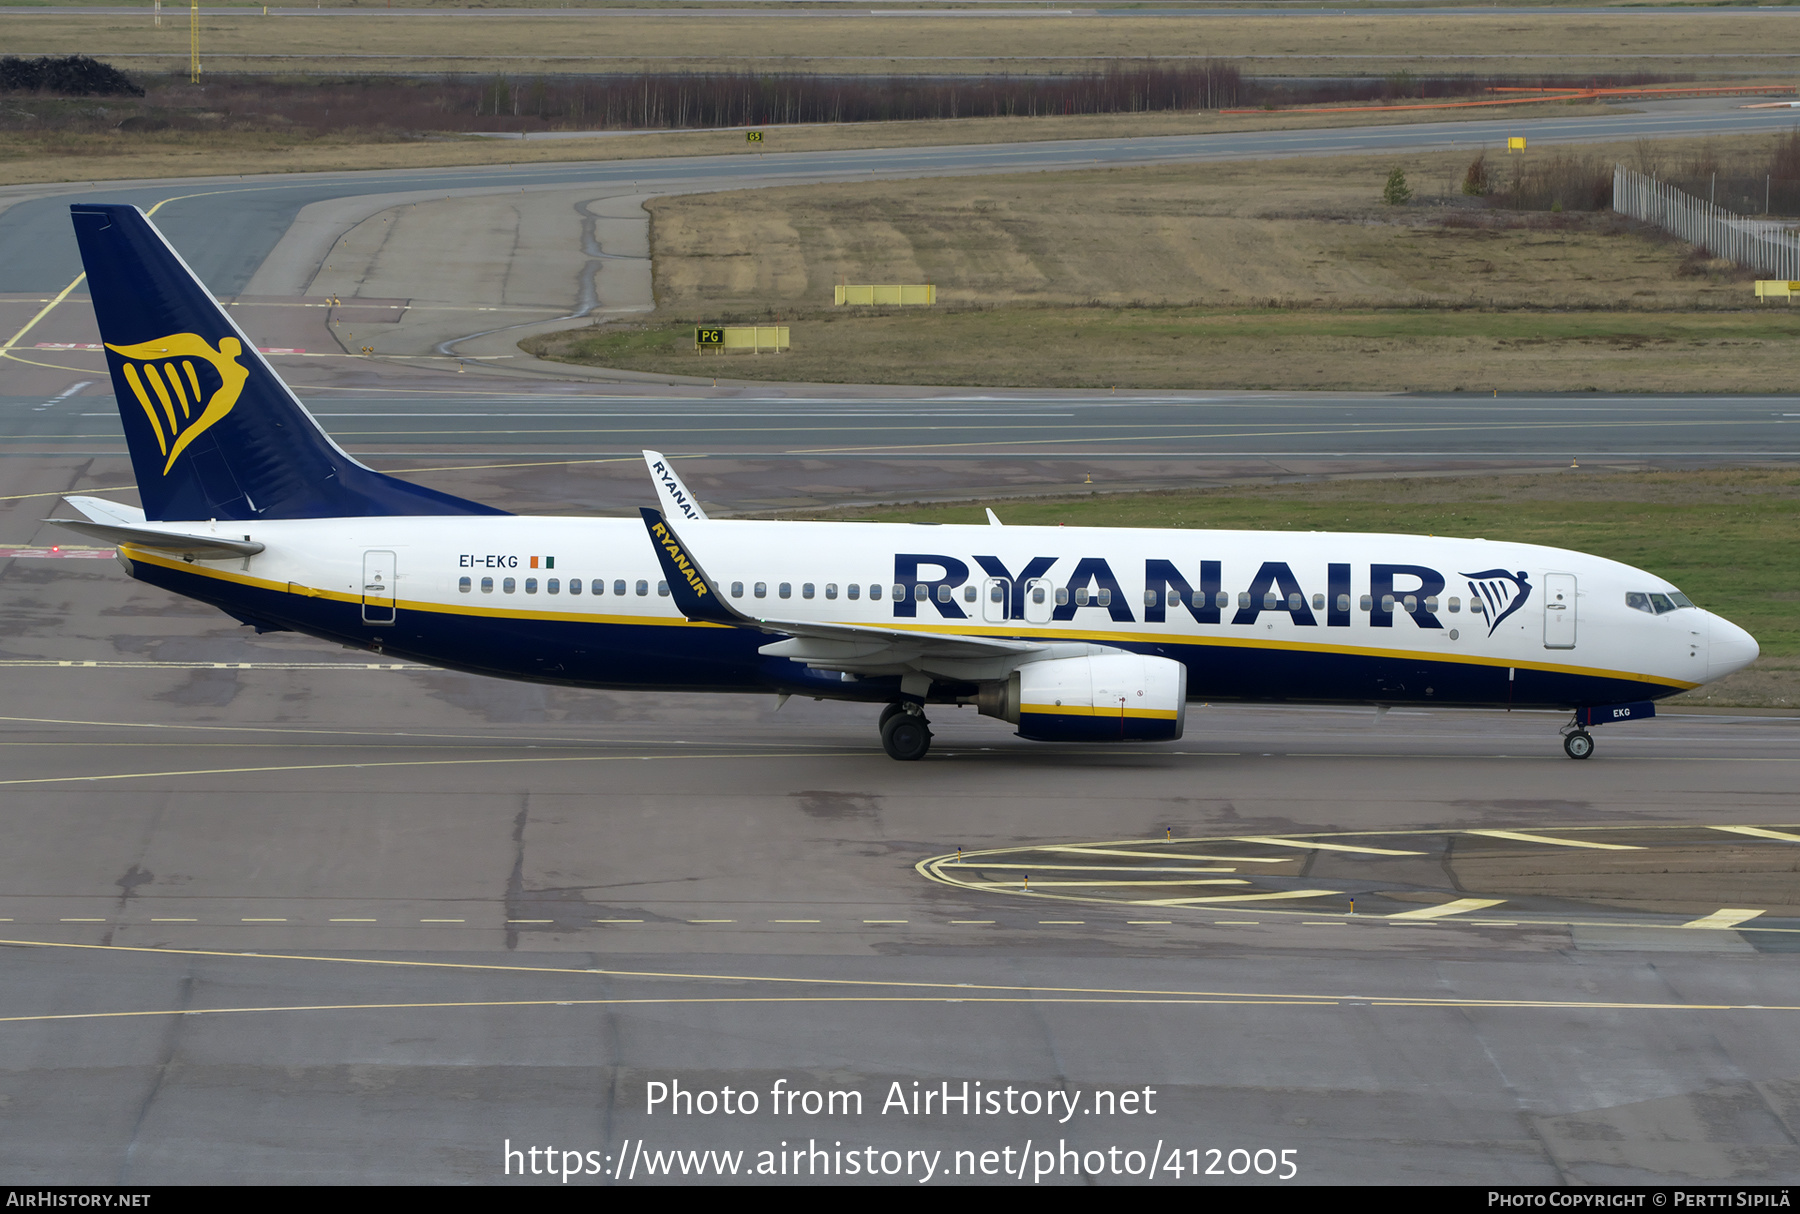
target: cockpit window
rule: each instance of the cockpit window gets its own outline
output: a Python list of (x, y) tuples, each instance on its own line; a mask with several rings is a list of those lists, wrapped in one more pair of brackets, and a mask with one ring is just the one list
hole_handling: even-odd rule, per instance
[(1661, 593), (1657, 592), (1627, 592), (1625, 598), (1627, 607), (1633, 609), (1656, 615), (1665, 614), (1684, 607), (1693, 608), (1691, 600), (1678, 592)]

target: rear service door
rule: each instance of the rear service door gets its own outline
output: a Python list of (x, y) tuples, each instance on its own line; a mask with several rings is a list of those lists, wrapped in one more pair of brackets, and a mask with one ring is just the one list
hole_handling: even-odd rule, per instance
[(386, 625), (395, 623), (395, 585), (396, 577), (395, 554), (390, 551), (365, 551), (363, 562), (362, 618), (365, 623)]
[(1576, 646), (1577, 624), (1577, 583), (1575, 575), (1550, 573), (1545, 575), (1545, 601), (1544, 646), (1553, 649), (1572, 649)]

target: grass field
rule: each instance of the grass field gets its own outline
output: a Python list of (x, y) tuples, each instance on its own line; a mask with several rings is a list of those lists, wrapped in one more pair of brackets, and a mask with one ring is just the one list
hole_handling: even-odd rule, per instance
[[(1790, 470), (1605, 473), (1572, 470), (1564, 474), (1505, 477), (1384, 478), (1206, 490), (1013, 500), (993, 504), (1007, 524), (1288, 530), (1403, 531), (1546, 544), (1605, 556), (1665, 576), (1703, 606), (1744, 627), (1757, 637), (1764, 655), (1754, 667), (1704, 689), (1677, 698), (1676, 703), (1800, 707), (1800, 544), (1800, 474)], [(983, 503), (858, 509), (834, 515), (890, 521), (984, 523)]]
[[(1789, 14), (1684, 10), (1580, 15), (1514, 8), (1487, 15), (1381, 17), (1356, 15), (1139, 18), (1102, 15), (884, 15), (865, 10), (696, 15), (615, 13), (503, 20), (335, 12), (263, 18), (253, 9), (243, 16), (203, 16), (202, 56), (216, 70), (267, 70), (276, 61), (292, 70), (535, 72), (579, 62), (611, 71), (776, 64), (795, 70), (870, 72), (929, 71), (1064, 71), (1114, 58), (1213, 56), (1234, 59), (1247, 69), (1303, 75), (1470, 68), (1482, 71), (1558, 70), (1617, 71), (1644, 67), (1641, 56), (1688, 52), (1692, 58), (1654, 58), (1655, 71), (1709, 74), (1791, 69), (1793, 61), (1766, 59), (1792, 46)], [(6, 13), (5, 37), (13, 54), (166, 55), (185, 62), (188, 34), (186, 18), (173, 12), (155, 29), (147, 5), (140, 16)]]
[[(1458, 390), (1765, 391), (1788, 382), (1800, 341), (1800, 311), (1755, 305), (1747, 274), (1695, 257), (1687, 246), (1609, 214), (1532, 214), (1476, 209), (1455, 189), (1471, 153), (1386, 158), (1352, 157), (777, 189), (665, 199), (652, 202), (658, 319), (642, 327), (596, 327), (534, 340), (529, 348), (553, 358), (640, 370), (753, 379), (1036, 387), (1228, 388)], [(691, 326), (771, 319), (793, 326), (793, 350), (779, 357), (696, 355)], [(840, 282), (935, 282), (940, 307), (881, 310), (831, 307), (831, 284)], [(1404, 165), (1422, 200), (1407, 208), (1382, 206), (1378, 191), (1392, 165)], [(1697, 151), (1671, 145), (1584, 150), (1596, 165), (1647, 154), (1675, 163)], [(1716, 156), (1746, 155), (1761, 143), (1713, 146)]]

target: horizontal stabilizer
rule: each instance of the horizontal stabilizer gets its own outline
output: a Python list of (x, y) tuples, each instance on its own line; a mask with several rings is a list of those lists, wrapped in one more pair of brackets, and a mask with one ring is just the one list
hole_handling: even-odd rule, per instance
[(127, 526), (82, 520), (48, 519), (43, 521), (75, 531), (86, 536), (117, 544), (178, 554), (191, 559), (213, 560), (252, 556), (265, 550), (264, 544), (246, 539), (236, 540), (214, 535), (191, 535), (143, 526)]

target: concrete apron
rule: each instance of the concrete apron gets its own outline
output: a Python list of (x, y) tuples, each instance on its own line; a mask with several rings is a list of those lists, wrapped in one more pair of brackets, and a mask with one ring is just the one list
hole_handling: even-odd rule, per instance
[[(594, 185), (576, 188), (435, 190), (359, 196), (320, 201), (304, 207), (247, 285), (245, 294), (342, 300), (331, 322), (331, 335), (347, 353), (368, 347), (385, 356), (480, 359), (479, 366), (555, 373), (559, 378), (618, 379), (619, 373), (536, 360), (516, 347), (523, 337), (589, 324), (593, 318), (650, 312), (654, 307), (646, 192), (614, 193)], [(406, 301), (397, 314), (393, 300)]]

